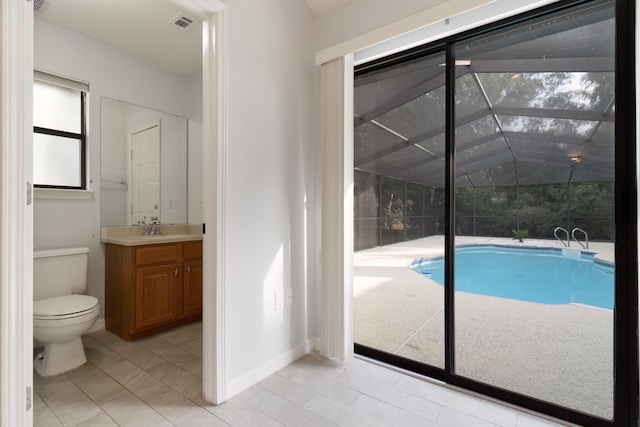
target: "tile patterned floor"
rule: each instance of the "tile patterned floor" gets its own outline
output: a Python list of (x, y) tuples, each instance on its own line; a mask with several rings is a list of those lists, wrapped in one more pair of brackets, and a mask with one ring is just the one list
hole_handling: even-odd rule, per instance
[(415, 378), (357, 359), (347, 364), (334, 363), (315, 354), (307, 355), (218, 407), (208, 404), (201, 397), (202, 359), (202, 323), (195, 323), (158, 335), (133, 342), (126, 342), (106, 331), (95, 332), (83, 338), (88, 360), (86, 364), (65, 374), (44, 378), (34, 373), (35, 401), (34, 426), (154, 426), (243, 426), (252, 427), (289, 426), (293, 427), (322, 426), (372, 427), (379, 426), (470, 426), (539, 427), (560, 425), (531, 415)]

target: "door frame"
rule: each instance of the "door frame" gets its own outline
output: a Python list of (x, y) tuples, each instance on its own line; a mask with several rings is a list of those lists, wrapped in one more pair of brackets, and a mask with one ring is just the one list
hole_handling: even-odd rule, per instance
[(226, 304), (225, 294), (226, 282), (226, 176), (228, 81), (227, 63), (228, 51), (228, 42), (227, 7), (221, 0), (169, 0), (202, 18), (203, 50), (203, 213), (203, 398), (214, 404), (224, 403), (227, 397), (226, 362), (225, 310)]
[(33, 297), (32, 274), (33, 256), (32, 148), (33, 32), (33, 4), (27, 0), (1, 0), (0, 8), (2, 52), (0, 62), (1, 97), (0, 106), (0, 129), (2, 141), (0, 156), (0, 195), (2, 199), (0, 212), (0, 426), (31, 426), (33, 418), (33, 381), (32, 354), (33, 338), (32, 303)]
[[(31, 426), (33, 422), (32, 329), (33, 265), (32, 142), (33, 31), (33, 4), (31, 0), (0, 0), (2, 52), (0, 62), (1, 99), (0, 104), (0, 129), (2, 144), (0, 155), (0, 196), (2, 200), (0, 212), (0, 426)], [(210, 223), (209, 232), (203, 235), (203, 257), (208, 260), (203, 267), (203, 398), (215, 404), (226, 401), (225, 332), (224, 324), (225, 254), (225, 178), (227, 131), (226, 117), (227, 103), (227, 6), (219, 0), (170, 0), (178, 5), (196, 13), (203, 21), (203, 141), (204, 223)]]

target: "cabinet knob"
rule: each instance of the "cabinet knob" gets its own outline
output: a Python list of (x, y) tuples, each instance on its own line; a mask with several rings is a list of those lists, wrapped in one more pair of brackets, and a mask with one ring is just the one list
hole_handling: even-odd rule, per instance
[(178, 275), (178, 271), (177, 267), (174, 271), (174, 275), (177, 276)]
[(191, 266), (187, 266), (187, 272), (190, 273), (191, 273)]

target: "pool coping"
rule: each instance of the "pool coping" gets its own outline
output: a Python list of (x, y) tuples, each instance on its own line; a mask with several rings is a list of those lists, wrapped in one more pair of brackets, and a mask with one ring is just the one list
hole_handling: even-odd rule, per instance
[[(545, 245), (520, 245), (514, 244), (486, 243), (479, 242), (477, 243), (464, 243), (456, 245), (455, 248), (468, 248), (481, 246), (490, 247), (505, 248), (529, 250), (545, 250), (563, 253), (565, 251), (579, 252), (580, 255), (585, 254), (593, 258), (594, 263), (607, 267), (615, 268), (615, 261), (608, 259), (605, 255), (598, 251), (586, 249), (582, 249), (562, 247), (557, 247)], [(444, 253), (439, 254), (434, 254), (433, 256), (416, 258), (408, 262), (407, 265), (410, 269), (412, 265), (420, 264), (426, 260), (431, 261), (442, 259), (444, 258)]]

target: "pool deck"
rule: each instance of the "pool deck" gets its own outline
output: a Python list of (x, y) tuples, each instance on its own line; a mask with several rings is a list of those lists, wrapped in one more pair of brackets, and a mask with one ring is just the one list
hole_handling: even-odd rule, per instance
[[(455, 321), (456, 373), (467, 377), (606, 418), (610, 417), (613, 392), (613, 311), (578, 305), (549, 305), (457, 292), (455, 303)], [(443, 287), (409, 269), (408, 264), (417, 258), (443, 254), (444, 240), (441, 235), (360, 251), (354, 254), (354, 334), (356, 342), (440, 367), (444, 367), (444, 296)], [(504, 238), (456, 237), (456, 245), (477, 244), (503, 244), (517, 246), (564, 247), (559, 241), (526, 239), (523, 243)], [(589, 251), (597, 252), (597, 258), (613, 263), (614, 244), (610, 243), (590, 242)]]

